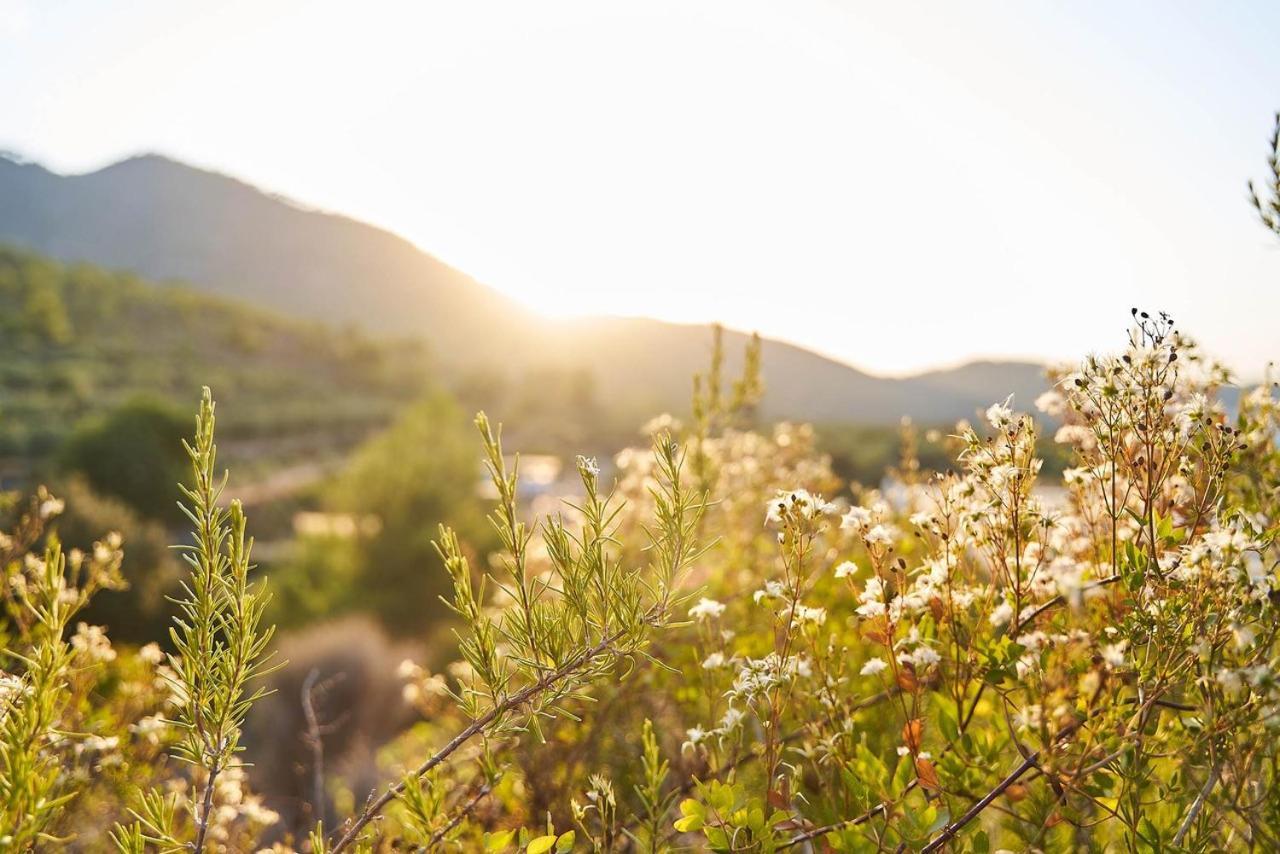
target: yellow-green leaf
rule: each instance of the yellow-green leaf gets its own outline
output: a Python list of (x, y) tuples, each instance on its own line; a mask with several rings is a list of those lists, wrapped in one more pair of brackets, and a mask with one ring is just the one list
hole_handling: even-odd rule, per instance
[(526, 850), (528, 854), (547, 854), (555, 845), (557, 841), (557, 837), (553, 835), (545, 835), (536, 838), (529, 842)]

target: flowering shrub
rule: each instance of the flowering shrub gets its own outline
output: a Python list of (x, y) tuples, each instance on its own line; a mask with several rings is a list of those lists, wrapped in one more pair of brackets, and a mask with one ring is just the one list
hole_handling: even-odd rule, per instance
[[(320, 778), (339, 818), (301, 832), (286, 827), (248, 790), (238, 733), (271, 665), (264, 594), (248, 580), (250, 545), (238, 504), (224, 508), (214, 467), (212, 403), (206, 398), (191, 448), (194, 482), (186, 493), (196, 542), (171, 650), (115, 651), (101, 630), (74, 620), (93, 591), (119, 585), (120, 541), (108, 536), (92, 554), (28, 553), (60, 506), (42, 492), (1, 543), (6, 654), (0, 663), (0, 835), (8, 849), (34, 849), (61, 839), (127, 851), (252, 850), (270, 836), (278, 850), (325, 852), (445, 848), (496, 851), (712, 851), (1273, 850), (1280, 848), (1277, 526), (1280, 409), (1269, 384), (1245, 393), (1230, 410), (1216, 394), (1228, 379), (1168, 319), (1137, 312), (1126, 349), (1054, 371), (1039, 421), (1004, 401), (955, 433), (956, 471), (928, 476), (908, 458), (884, 488), (843, 491), (804, 425), (752, 429), (759, 351), (748, 353), (747, 375), (724, 392), (717, 357), (698, 383), (689, 426), (665, 416), (646, 426), (652, 447), (621, 452), (611, 488), (594, 460), (578, 459), (582, 498), (540, 521), (526, 515), (498, 433), (483, 415), (476, 419), (497, 500), (492, 522), (502, 549), (486, 564), (444, 527), (435, 540), (451, 581), (459, 660), (440, 674), (406, 661), (404, 698), (423, 718), (381, 751), (390, 784), (371, 795)], [(1042, 482), (1035, 440), (1045, 427), (1074, 455), (1061, 483)]]

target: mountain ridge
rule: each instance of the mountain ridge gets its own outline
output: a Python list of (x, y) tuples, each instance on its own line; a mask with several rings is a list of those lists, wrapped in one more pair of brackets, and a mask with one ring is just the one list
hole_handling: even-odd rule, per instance
[[(690, 374), (705, 365), (711, 342), (707, 325), (677, 324), (647, 318), (603, 317), (549, 321), (393, 233), (337, 213), (311, 208), (282, 195), (267, 193), (231, 175), (195, 167), (160, 154), (146, 152), (80, 175), (60, 175), (35, 162), (0, 157), (0, 240), (19, 244), (63, 261), (84, 261), (162, 281), (181, 280), (200, 290), (248, 301), (297, 317), (360, 327), (382, 335), (422, 337), (429, 342), (442, 369), (464, 384), (475, 371), (514, 372), (517, 378), (549, 368), (590, 371), (601, 404), (630, 412), (679, 411), (687, 406)], [(953, 421), (1011, 393), (1024, 409), (1043, 386), (1042, 367), (1032, 363), (982, 361), (905, 377), (880, 377), (788, 342), (764, 339), (763, 359), (767, 393), (762, 409), (767, 416), (820, 421), (896, 422), (903, 415), (928, 423)], [(748, 335), (726, 329), (726, 372), (737, 371)]]

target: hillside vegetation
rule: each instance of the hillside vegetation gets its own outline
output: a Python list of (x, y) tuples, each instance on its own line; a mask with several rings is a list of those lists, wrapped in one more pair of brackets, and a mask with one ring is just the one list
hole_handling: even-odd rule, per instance
[(182, 287), (152, 285), (130, 274), (109, 272), (88, 264), (64, 265), (22, 250), (0, 246), (0, 457), (40, 458), (56, 448), (81, 418), (109, 411), (140, 395), (185, 403), (202, 383), (214, 384), (230, 405), (224, 429), (232, 445), (271, 441), (276, 447), (310, 438), (345, 443), (387, 422), (393, 413), (427, 388), (427, 354), (419, 344), (374, 342), (355, 330), (337, 333), (320, 325), (293, 320)]

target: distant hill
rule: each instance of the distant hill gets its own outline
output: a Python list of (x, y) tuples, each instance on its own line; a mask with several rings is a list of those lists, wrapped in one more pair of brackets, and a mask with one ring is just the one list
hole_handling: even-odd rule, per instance
[[(428, 342), (440, 365), (461, 385), (481, 373), (498, 371), (517, 382), (544, 369), (589, 371), (598, 401), (622, 419), (687, 408), (691, 372), (705, 366), (711, 338), (706, 327), (624, 318), (559, 321), (544, 320), (395, 235), (342, 216), (309, 210), (233, 179), (153, 155), (129, 159), (89, 174), (61, 176), (35, 164), (0, 158), (0, 238), (67, 261), (83, 260), (155, 279), (182, 279), (212, 293), (249, 300), (295, 317), (360, 327), (376, 333), (419, 336)], [(1043, 386), (1039, 365), (984, 362), (898, 380), (873, 376), (795, 346), (765, 341), (766, 415), (820, 421), (896, 422), (903, 414), (929, 424), (973, 415), (977, 409), (1012, 392), (1025, 408)], [(731, 332), (726, 337), (732, 371), (746, 336)]]

